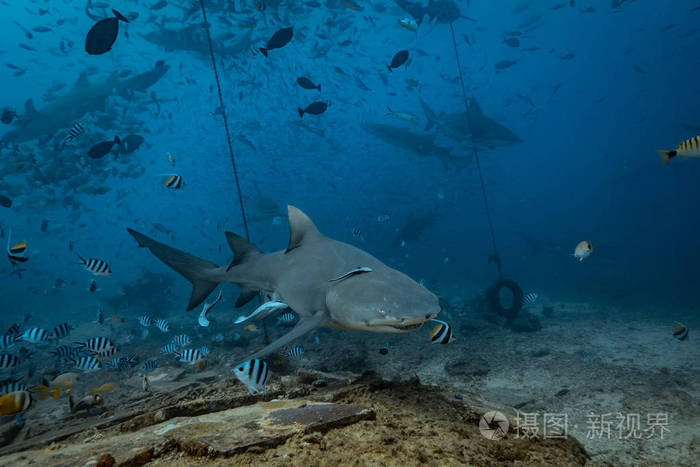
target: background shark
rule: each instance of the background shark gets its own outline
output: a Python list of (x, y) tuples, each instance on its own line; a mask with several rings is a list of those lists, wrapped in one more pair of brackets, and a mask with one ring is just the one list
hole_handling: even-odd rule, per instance
[(480, 147), (490, 148), (523, 142), (514, 132), (485, 115), (476, 99), (472, 96), (469, 101), (468, 112), (446, 113), (438, 115), (421, 99), (420, 100), (426, 118), (428, 122), (425, 128), (426, 132), (435, 127), (453, 140), (470, 144)]
[[(386, 333), (398, 333), (416, 330), (426, 321), (435, 318), (441, 309), (436, 296), (404, 274), (387, 266), (373, 256), (353, 246), (325, 237), (302, 211), (292, 206), (288, 206), (290, 237), (287, 250), (264, 254), (240, 236), (227, 232), (227, 240), (234, 253), (234, 259), (228, 267), (221, 267), (158, 242), (138, 232), (127, 229), (140, 246), (150, 249), (153, 254), (189, 280), (193, 285), (193, 292), (187, 310), (197, 307), (222, 281), (236, 283), (242, 291), (235, 306), (242, 306), (254, 298), (262, 291), (276, 301), (286, 304), (300, 316), (299, 321), (291, 331), (254, 354), (250, 358), (265, 356), (312, 330), (324, 325), (351, 332), (359, 330)], [(251, 315), (260, 320), (268, 314), (264, 305)], [(276, 307), (268, 307), (269, 312), (275, 311)]]
[(98, 83), (89, 82), (86, 72), (81, 73), (72, 90), (62, 96), (56, 98), (40, 111), (35, 108), (32, 99), (28, 99), (25, 104), (25, 112), (16, 119), (13, 129), (4, 134), (0, 141), (0, 145), (25, 142), (47, 135), (54, 135), (68, 127), (88, 113), (105, 110), (108, 97), (116, 94), (126, 97), (135, 92), (144, 92), (151, 86), (160, 80), (170, 67), (160, 60), (153, 69), (128, 79), (120, 80), (117, 72), (110, 75), (105, 81)]
[[(194, 53), (200, 58), (206, 60), (210, 60), (210, 54), (205, 31), (200, 24), (193, 24), (177, 29), (173, 29), (162, 27), (160, 29), (143, 34), (144, 39), (154, 44), (161, 46), (168, 52), (181, 50)], [(242, 53), (250, 49), (252, 42), (251, 43), (252, 28), (234, 40), (226, 41), (225, 36), (216, 36), (212, 37), (212, 44), (216, 55), (222, 57), (231, 57)]]

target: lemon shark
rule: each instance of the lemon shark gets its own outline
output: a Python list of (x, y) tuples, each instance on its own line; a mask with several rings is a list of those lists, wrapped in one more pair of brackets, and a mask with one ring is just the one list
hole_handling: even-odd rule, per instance
[(189, 280), (194, 287), (187, 309), (191, 310), (196, 307), (222, 282), (231, 282), (242, 288), (235, 307), (241, 307), (263, 292), (271, 299), (254, 311), (250, 316), (237, 320), (260, 319), (284, 307), (289, 307), (297, 313), (300, 319), (292, 330), (254, 354), (250, 358), (262, 357), (286, 345), (295, 339), (321, 326), (325, 326), (348, 331), (367, 331), (383, 333), (401, 333), (416, 330), (425, 322), (436, 317), (440, 310), (438, 297), (404, 274), (387, 266), (371, 255), (360, 249), (324, 236), (316, 227), (309, 217), (296, 207), (288, 206), (290, 237), (286, 250), (265, 254), (243, 238), (231, 232), (226, 232), (227, 240), (235, 256), (228, 266), (219, 266), (159, 242), (131, 229), (126, 229), (137, 241), (139, 246), (148, 248), (153, 254)]
[(126, 79), (120, 79), (117, 72), (112, 73), (107, 79), (101, 82), (90, 82), (86, 72), (81, 73), (73, 88), (65, 94), (56, 98), (39, 111), (35, 107), (31, 98), (26, 101), (24, 114), (18, 116), (12, 129), (4, 134), (0, 140), (0, 144), (19, 143), (28, 141), (45, 136), (54, 136), (59, 132), (68, 128), (88, 113), (105, 110), (108, 98), (113, 95), (129, 96), (135, 92), (144, 92), (162, 78), (170, 67), (160, 60), (153, 69)]

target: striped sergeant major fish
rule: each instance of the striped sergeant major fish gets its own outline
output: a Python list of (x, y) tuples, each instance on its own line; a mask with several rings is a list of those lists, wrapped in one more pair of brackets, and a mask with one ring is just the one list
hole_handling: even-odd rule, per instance
[(140, 325), (144, 327), (148, 327), (156, 322), (154, 320), (150, 315), (143, 315), (138, 317), (138, 321)]
[(179, 345), (174, 343), (170, 343), (166, 345), (162, 347), (161, 346), (160, 353), (163, 354), (167, 355), (170, 354), (177, 353), (179, 350)]
[(678, 144), (674, 150), (657, 150), (661, 156), (664, 166), (673, 158), (677, 156), (686, 157), (700, 157), (700, 135), (688, 139)]
[(77, 342), (73, 344), (79, 349), (83, 349), (99, 354), (109, 351), (113, 348), (117, 348), (108, 337), (93, 337), (84, 342)]
[(163, 319), (159, 319), (155, 321), (155, 325), (160, 331), (165, 332), (169, 332), (170, 330), (170, 326), (167, 320)]
[(445, 322), (438, 320), (435, 319), (431, 320), (438, 323), (433, 329), (430, 333), (430, 339), (433, 344), (448, 344), (452, 339), (452, 331), (450, 326)]
[(293, 312), (288, 310), (281, 314), (281, 315), (278, 319), (278, 324), (282, 324), (287, 325), (292, 324), (295, 320), (297, 315)]
[(61, 147), (73, 141), (79, 137), (83, 133), (84, 129), (84, 125), (79, 121), (78, 121), (73, 124), (73, 126), (69, 129), (68, 133), (61, 143)]
[(268, 364), (264, 360), (258, 359), (250, 359), (235, 367), (233, 371), (238, 380), (242, 382), (247, 387), (250, 394), (253, 395), (266, 392), (266, 388), (265, 386), (269, 376)]
[(186, 349), (181, 352), (176, 352), (175, 355), (177, 359), (181, 362), (186, 363), (193, 365), (201, 361), (204, 357), (199, 349)]
[(71, 324), (66, 322), (60, 324), (54, 328), (51, 337), (54, 339), (60, 339), (68, 336), (73, 328)]
[(165, 186), (170, 189), (180, 189), (184, 187), (185, 183), (182, 176), (175, 174), (163, 174), (167, 177), (165, 181)]
[(101, 358), (106, 358), (111, 357), (118, 353), (119, 353), (119, 348), (115, 346), (113, 346), (101, 351), (95, 353), (95, 355)]
[(97, 276), (108, 276), (112, 274), (110, 266), (103, 260), (92, 258), (86, 259), (79, 255), (78, 256), (81, 261), (75, 264), (82, 264), (86, 270)]
[(181, 334), (183, 335), (178, 335), (174, 336), (171, 342), (179, 346), (188, 346), (191, 344), (191, 340), (189, 336), (185, 334)]
[(532, 304), (537, 300), (538, 296), (538, 294), (537, 294), (533, 292), (526, 294), (523, 298), (523, 306), (527, 306)]
[(19, 360), (17, 356), (7, 353), (0, 353), (0, 369), (4, 369), (15, 368), (19, 364)]
[(27, 243), (23, 241), (19, 242), (13, 244), (11, 240), (12, 233), (11, 230), (8, 234), (7, 251), (8, 258), (13, 266), (26, 262), (30, 258), (26, 257)]
[(18, 337), (14, 334), (7, 334), (5, 335), (0, 337), (0, 349), (9, 349), (13, 347), (16, 339)]
[(158, 362), (155, 360), (147, 360), (142, 364), (141, 369), (143, 371), (152, 371), (158, 368)]
[(46, 342), (49, 337), (49, 332), (44, 329), (40, 328), (29, 328), (22, 333), (17, 339), (34, 344)]
[(17, 381), (10, 382), (3, 382), (0, 386), (0, 395), (3, 395), (18, 391), (28, 391), (28, 387), (25, 383)]
[(127, 357), (116, 357), (111, 359), (108, 364), (111, 367), (119, 371), (123, 371), (129, 369), (129, 363)]
[(72, 360), (75, 368), (84, 372), (89, 372), (97, 370), (102, 368), (101, 362), (97, 359), (91, 356), (83, 356)]
[(78, 356), (79, 350), (75, 348), (68, 345), (61, 345), (55, 349), (49, 352), (49, 353), (53, 355), (57, 358), (66, 360), (70, 360)]
[(284, 350), (283, 355), (291, 359), (299, 358), (303, 355), (304, 351), (303, 347), (296, 345), (294, 346), (288, 347), (288, 348)]
[(8, 329), (5, 334), (6, 335), (19, 335), (20, 331), (20, 325), (16, 323), (13, 323)]

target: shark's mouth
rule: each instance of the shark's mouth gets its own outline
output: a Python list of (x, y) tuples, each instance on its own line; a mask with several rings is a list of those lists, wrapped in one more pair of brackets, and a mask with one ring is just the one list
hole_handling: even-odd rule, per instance
[(412, 331), (418, 329), (422, 326), (423, 322), (418, 322), (420, 323), (408, 324), (392, 324), (391, 327), (395, 328), (402, 331)]

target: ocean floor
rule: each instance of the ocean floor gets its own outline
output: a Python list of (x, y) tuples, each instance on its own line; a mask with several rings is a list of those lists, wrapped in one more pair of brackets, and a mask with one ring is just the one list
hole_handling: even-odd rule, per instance
[[(252, 396), (231, 374), (231, 365), (245, 356), (244, 342), (256, 347), (263, 338), (259, 330), (236, 340), (236, 346), (213, 345), (205, 370), (173, 361), (150, 373), (152, 393), (143, 392), (141, 371), (120, 373), (100, 372), (83, 376), (71, 392), (79, 396), (107, 382), (119, 383), (103, 393), (105, 406), (93, 413), (70, 413), (66, 394), (40, 401), (26, 414), (23, 427), (7, 417), (0, 426), (0, 465), (230, 465), (234, 458), (236, 464), (270, 465), (526, 465), (693, 465), (700, 456), (700, 377), (700, 348), (692, 331), (697, 323), (688, 322), (690, 337), (681, 343), (670, 335), (676, 316), (659, 313), (638, 321), (636, 312), (581, 303), (551, 303), (543, 296), (511, 325), (469, 304), (451, 304), (443, 318), (452, 323), (455, 339), (448, 345), (431, 344), (426, 329), (403, 335), (352, 333), (323, 329), (300, 340), (306, 351), (301, 359), (271, 358), (272, 375), (265, 396)], [(489, 439), (482, 416), (491, 411), (502, 412), (510, 424), (503, 439)], [(158, 342), (134, 343), (157, 354)], [(75, 333), (92, 333), (93, 329), (78, 329)]]

